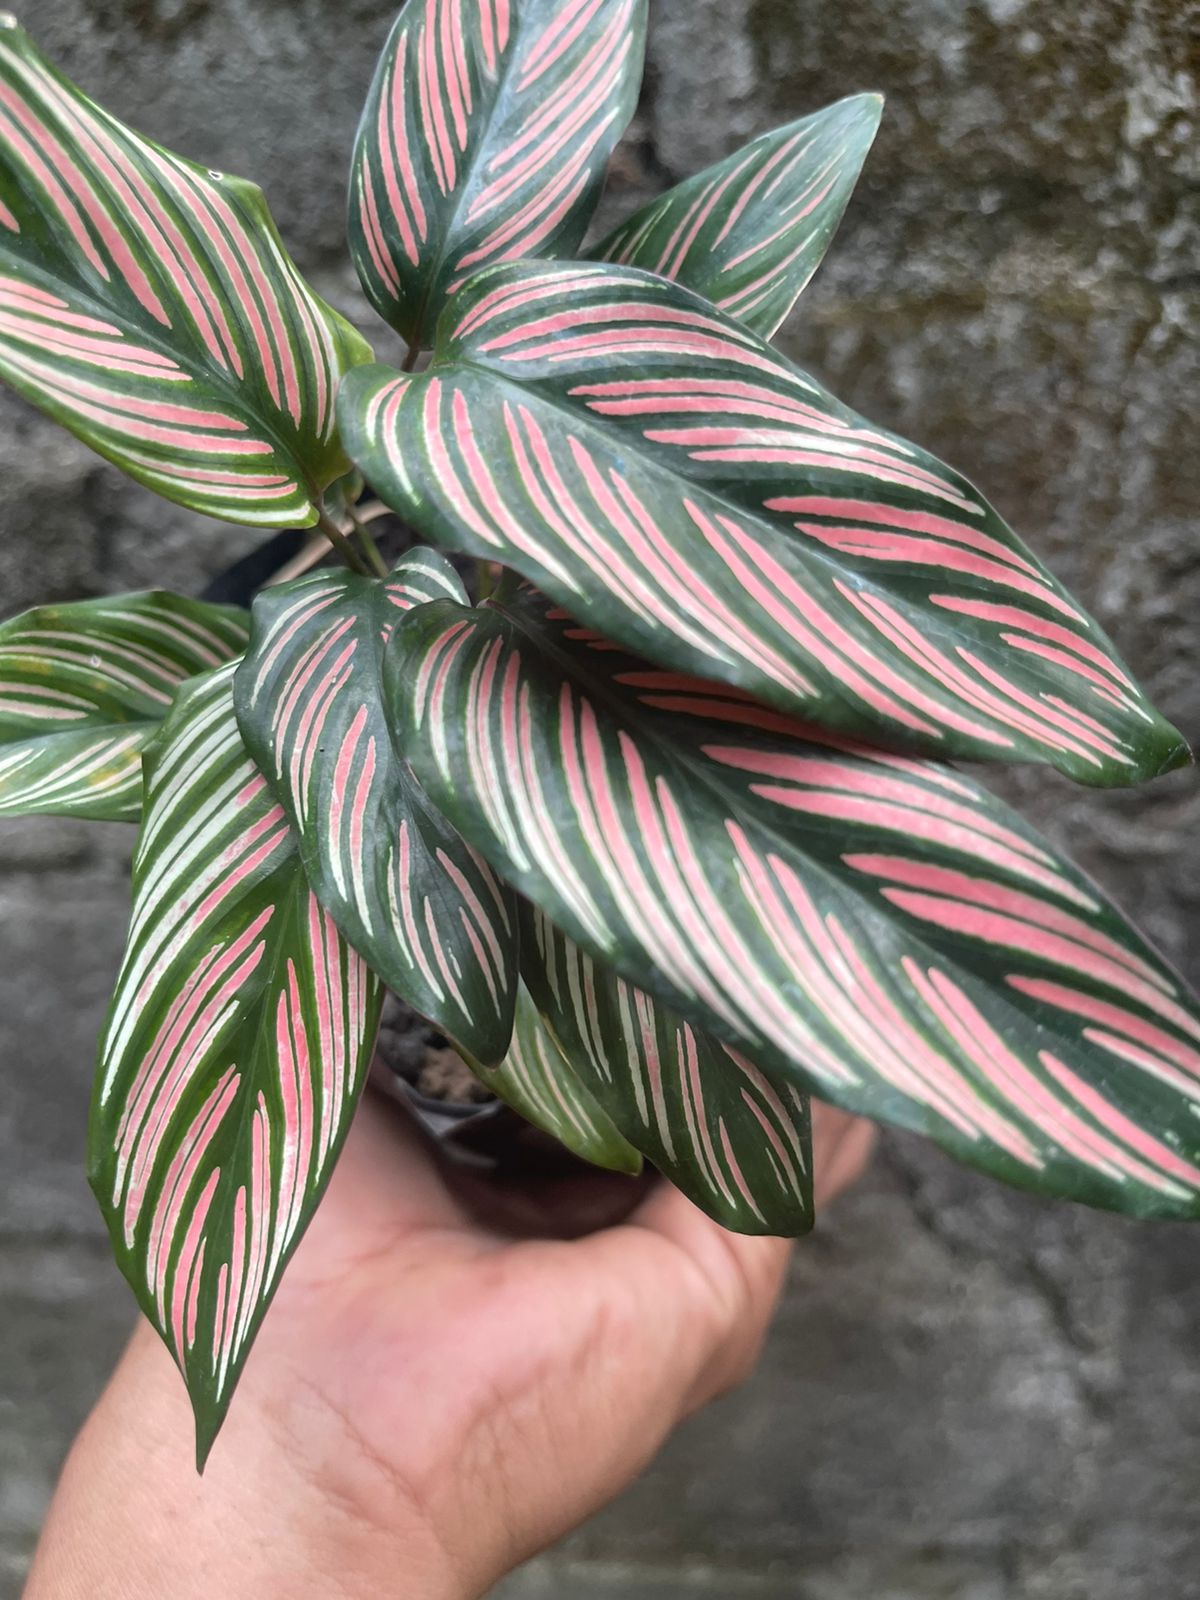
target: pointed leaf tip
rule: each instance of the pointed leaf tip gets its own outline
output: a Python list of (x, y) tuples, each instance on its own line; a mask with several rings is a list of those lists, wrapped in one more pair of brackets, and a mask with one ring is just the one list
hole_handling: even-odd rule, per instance
[(695, 291), (767, 339), (774, 334), (817, 269), (837, 229), (879, 125), (884, 98), (876, 94), (850, 95), (807, 117), (762, 136), (644, 207), (588, 252), (593, 259), (642, 268), (674, 280)]
[(89, 1175), (122, 1271), (182, 1372), (197, 1416), (197, 1462), (205, 1461), (273, 1292), (325, 1188), (346, 1133), (372, 1053), (382, 997), (379, 983), (341, 939), (309, 890), (285, 819), (242, 746), (232, 708), (232, 663), (186, 685), (147, 756), (145, 815), (134, 862), (134, 903), (129, 940), (102, 1036), (89, 1128)]

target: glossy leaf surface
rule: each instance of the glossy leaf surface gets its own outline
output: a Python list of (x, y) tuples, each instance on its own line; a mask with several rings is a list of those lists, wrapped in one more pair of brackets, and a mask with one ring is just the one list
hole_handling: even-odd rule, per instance
[(141, 755), (169, 708), (179, 684), (234, 657), (245, 647), (250, 616), (239, 609), (212, 605), (159, 591), (35, 608), (0, 625), (0, 815), (46, 813), (102, 820), (136, 820), (142, 808)]
[(135, 859), (133, 910), (127, 948), (104, 1032), (90, 1128), (90, 1174), (122, 1270), (183, 1371), (195, 1410), (201, 1462), (220, 1427), (241, 1368), (284, 1266), (318, 1201), (343, 1140), (373, 1049), (382, 991), (364, 963), (350, 951), (309, 890), (284, 816), (242, 746), (233, 714), (232, 664), (187, 686), (147, 756), (146, 810)]
[(635, 107), (644, 50), (646, 0), (411, 0), (402, 9), (384, 49), (361, 122), (352, 173), (349, 213), (350, 246), (363, 286), (375, 307), (412, 345), (426, 343), (447, 297), (474, 268), (519, 258), (569, 254), (579, 245), (599, 194), (608, 158)]
[(509, 614), (440, 604), (415, 614), (396, 635), (407, 693), (395, 707), (407, 751), (429, 794), (511, 881), (581, 945), (777, 1074), (845, 1108), (923, 1131), (965, 1160), (1025, 1186), (1143, 1215), (1200, 1215), (1200, 1013), (1175, 976), (1096, 889), (1007, 808), (957, 772), (825, 738), (723, 686), (683, 678), (627, 656), (594, 634), (525, 600)]
[(627, 268), (531, 265), (479, 273), (442, 320), (434, 369), (410, 379), (373, 365), (349, 376), (339, 406), (347, 446), (377, 491), (436, 543), (507, 563), (623, 645), (671, 667), (738, 685), (777, 707), (874, 741), (947, 756), (1050, 762), (1086, 783), (1128, 783), (1187, 760), (1181, 736), (1153, 712), (1104, 637), (967, 482), (922, 451), (865, 423), (751, 333), (678, 286)]
[(631, 1142), (701, 1209), (731, 1231), (794, 1237), (813, 1227), (811, 1136), (808, 1102), (792, 1084), (774, 1085), (744, 1057), (590, 957), (537, 910), (523, 909), (522, 966), (531, 992), (577, 1077)]
[(814, 114), (765, 135), (647, 205), (589, 252), (595, 259), (646, 269), (691, 288), (767, 339), (774, 334), (817, 269), (838, 226), (876, 132), (883, 104), (880, 95), (862, 94), (843, 99)]
[(334, 395), (342, 372), (371, 353), (363, 340), (307, 288), (283, 248), (259, 188), (242, 180), (207, 171), (139, 136), (95, 105), (50, 65), (10, 18), (0, 22), (0, 373), (13, 387), (130, 475), (171, 500), (224, 520), (275, 527), (311, 524), (317, 519), (312, 497), (348, 465), (334, 433)]
[(560, 1141), (567, 1149), (596, 1166), (621, 1173), (638, 1174), (642, 1164), (640, 1153), (622, 1137), (617, 1128), (574, 1071), (523, 985), (519, 988), (514, 1032), (508, 1054), (499, 1067), (490, 1070), (477, 1065), (474, 1070), (488, 1088), (532, 1124)]
[(411, 608), (437, 598), (467, 599), (461, 583), (445, 558), (431, 550), (407, 554), (386, 582), (328, 570), (264, 591), (254, 603), (252, 644), (237, 678), (235, 697), (243, 738), (292, 823), (310, 883), (346, 938), (393, 990), (486, 1065), (500, 1062), (509, 1046), (517, 982), (515, 904), (486, 863), (434, 809), (415, 782), (389, 732), (382, 689), (383, 652), (397, 622)]

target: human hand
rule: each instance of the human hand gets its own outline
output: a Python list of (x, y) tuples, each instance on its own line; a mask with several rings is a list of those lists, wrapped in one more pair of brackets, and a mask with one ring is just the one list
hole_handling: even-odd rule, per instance
[[(786, 1266), (787, 1242), (727, 1234), (666, 1183), (651, 1187), (625, 1222), (572, 1241), (507, 1238), (452, 1195), (420, 1136), (393, 1109), (367, 1097), (324, 1203), (283, 1280), (203, 1479), (193, 1470), (188, 1402), (166, 1349), (143, 1323), (67, 1461), (25, 1600), (193, 1600), (316, 1599), (469, 1600), (606, 1503), (645, 1467), (680, 1420), (748, 1375), (758, 1355)], [(870, 1126), (814, 1104), (815, 1184), (822, 1205), (858, 1176), (871, 1145)]]

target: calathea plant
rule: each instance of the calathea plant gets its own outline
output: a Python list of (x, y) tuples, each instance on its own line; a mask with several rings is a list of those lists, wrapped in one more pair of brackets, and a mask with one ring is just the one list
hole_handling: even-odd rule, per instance
[[(841, 404), (769, 343), (826, 249), (878, 124), (879, 98), (859, 94), (764, 137), (659, 199), (592, 246), (585, 237), (607, 159), (633, 108), (643, 51), (645, 0), (408, 0), (384, 48), (352, 157), (348, 238), (368, 298), (409, 346), (403, 371), (373, 364), (367, 343), (303, 283), (253, 185), (198, 167), (132, 132), (65, 81), (10, 19), (0, 34), (0, 367), (14, 388), (152, 491), (209, 516), (268, 529), (311, 527), (327, 563), (263, 590), (250, 613), (159, 592), (36, 609), (0, 629), (0, 809), (137, 821), (129, 942), (100, 1046), (89, 1169), (122, 1269), (177, 1360), (193, 1398), (204, 1459), (279, 1277), (329, 1178), (371, 1058), (385, 988), (444, 1031), (491, 1090), (585, 1158), (630, 1173), (646, 1159), (729, 1229), (799, 1235), (812, 1225), (807, 1096), (922, 1132), (962, 1160), (1021, 1186), (1147, 1217), (1200, 1215), (1200, 1014), (1177, 978), (1096, 887), (953, 761), (1042, 762), (1092, 785), (1132, 784), (1184, 763), (1188, 754), (1092, 622), (964, 477)], [(355, 506), (362, 478), (426, 542), (387, 567)], [(474, 602), (447, 554), (478, 559)]]

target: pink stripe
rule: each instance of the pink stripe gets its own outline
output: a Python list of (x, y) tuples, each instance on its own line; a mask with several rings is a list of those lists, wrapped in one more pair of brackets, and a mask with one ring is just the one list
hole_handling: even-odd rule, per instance
[(1055, 733), (1053, 727), (1022, 711), (1011, 701), (1007, 703), (977, 681), (969, 678), (956, 664), (943, 654), (902, 614), (878, 595), (856, 591), (849, 585), (836, 580), (836, 586), (846, 599), (886, 637), (936, 680), (942, 683), (969, 705), (976, 706), (1000, 722), (1052, 749), (1069, 751), (1096, 765), (1096, 758), (1077, 742)]
[(677, 1065), (685, 1110), (699, 1166), (709, 1175), (711, 1184), (732, 1208), (736, 1203), (719, 1165), (711, 1136), (698, 1061), (695, 1036), (690, 1027), (685, 1024), (677, 1037)]
[(458, 0), (438, 0), (441, 9), (440, 24), (440, 53), (449, 99), (449, 107), (458, 149), (463, 152), (466, 148), (468, 128), (467, 115), (470, 93), (461, 19)]
[(1185, 1011), (1150, 985), (1134, 978), (1124, 966), (1093, 954), (1073, 940), (1047, 932), (1035, 932), (1030, 924), (978, 908), (908, 891), (883, 890), (885, 897), (912, 915), (947, 930), (993, 944), (1025, 950), (1042, 960), (1063, 966), (1134, 999), (1177, 1026), (1186, 1026), (1190, 1021)]
[(910, 682), (903, 679), (842, 626), (755, 538), (728, 518), (719, 518), (723, 534), (688, 500), (683, 505), (704, 536), (748, 595), (859, 700), (878, 714), (932, 738), (942, 738), (941, 729), (911, 708), (918, 705), (939, 723), (957, 728), (992, 745), (1009, 742), (988, 728), (935, 701)]
[(183, 1368), (187, 1350), (194, 1344), (197, 1306), (204, 1246), (204, 1227), (220, 1177), (219, 1168), (211, 1173), (196, 1203), (177, 1258), (172, 1293), (170, 1321), (172, 1338), (179, 1365)]
[[(561, 7), (525, 57), (522, 76), (517, 87), (522, 94), (566, 53), (605, 4), (607, 0), (568, 0), (567, 4)], [(625, 14), (628, 8), (624, 4), (620, 11)]]
[(381, 95), (377, 128), (380, 163), (392, 216), (399, 231), (402, 247), (411, 265), (418, 265), (420, 250), (417, 234), (424, 240), (426, 229), (426, 219), (414, 173), (408, 134), (406, 61), (409, 37), (406, 32), (400, 36), (387, 90)]
[[(1039, 1058), (1047, 1070), (1087, 1112), (1109, 1132), (1142, 1157), (1154, 1168), (1184, 1182), (1193, 1190), (1200, 1185), (1200, 1168), (1184, 1160), (1106, 1100), (1091, 1086), (1049, 1052), (1042, 1051)], [(1163, 1187), (1151, 1173), (1142, 1179), (1155, 1187)]]
[(399, 834), (396, 881), (399, 897), (399, 907), (409, 959), (425, 979), (434, 995), (441, 998), (442, 990), (424, 947), (423, 935), (414, 913), (411, 868), (411, 847), (409, 837), (409, 825), (407, 819), (401, 823)]
[[(369, 167), (364, 163), (359, 176), (359, 216), (369, 255), (378, 275), (393, 294), (399, 295), (401, 287), (398, 272), (384, 238)], [(403, 214), (394, 211), (398, 221)], [(410, 257), (415, 265), (415, 257)]]
[[(1054, 983), (1022, 975), (1009, 975), (1005, 981), (1022, 993), (1115, 1030), (1140, 1043), (1152, 1052), (1166, 1057), (1200, 1082), (1200, 1053), (1130, 1011), (1089, 994)], [(1200, 1025), (1188, 1018), (1188, 1031), (1200, 1040)]]
[(1062, 625), (1040, 617), (1023, 609), (944, 594), (930, 594), (930, 603), (945, 609), (1002, 625), (1019, 628), (1083, 657), (1108, 674), (1124, 687), (1133, 688), (1133, 683), (1111, 658), (1090, 641)]
[(1074, 940), (1123, 965), (1135, 974), (1171, 994), (1175, 991), (1164, 976), (1130, 950), (1078, 918), (1021, 891), (989, 880), (978, 878), (928, 862), (878, 855), (843, 855), (843, 862), (853, 869), (931, 893), (949, 896), (994, 910)]
[(455, 155), (450, 139), (437, 69), (436, 44), (432, 17), (428, 17), (421, 25), (420, 38), (419, 88), (422, 114), (420, 124), (433, 165), (435, 178), (442, 193), (447, 196), (454, 187), (457, 172)]

